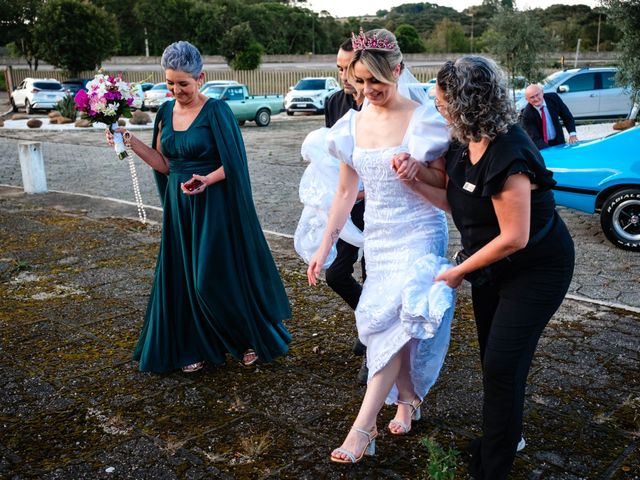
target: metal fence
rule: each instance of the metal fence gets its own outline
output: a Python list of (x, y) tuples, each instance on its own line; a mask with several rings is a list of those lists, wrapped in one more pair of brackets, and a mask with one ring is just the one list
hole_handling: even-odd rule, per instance
[[(337, 78), (337, 69), (303, 69), (287, 70), (270, 69), (247, 71), (236, 71), (220, 69), (205, 71), (206, 80), (235, 80), (246, 85), (251, 93), (256, 95), (283, 94), (300, 79), (306, 77), (332, 77)], [(6, 67), (5, 72), (7, 87), (9, 93), (27, 77), (38, 78), (51, 78), (61, 81), (69, 79), (69, 74), (58, 70), (34, 71), (26, 68)], [(156, 83), (165, 81), (163, 71), (114, 71), (104, 70), (106, 74), (117, 74), (122, 73), (123, 79), (130, 82), (137, 82), (146, 81)], [(411, 71), (419, 81), (424, 82), (436, 76), (438, 68), (416, 67)], [(96, 74), (95, 70), (78, 73), (78, 78), (91, 78)]]

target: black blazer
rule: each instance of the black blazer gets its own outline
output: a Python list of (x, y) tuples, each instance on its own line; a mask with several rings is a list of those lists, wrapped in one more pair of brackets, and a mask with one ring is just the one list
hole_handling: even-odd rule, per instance
[[(545, 93), (544, 98), (545, 104), (553, 123), (556, 133), (555, 144), (565, 144), (564, 133), (559, 120), (561, 118), (568, 132), (575, 132), (575, 121), (569, 109), (559, 96), (555, 93)], [(539, 111), (534, 107), (529, 104), (522, 111), (521, 119), (521, 123), (523, 127), (538, 148), (542, 149), (550, 146), (544, 143), (542, 131), (542, 120)]]

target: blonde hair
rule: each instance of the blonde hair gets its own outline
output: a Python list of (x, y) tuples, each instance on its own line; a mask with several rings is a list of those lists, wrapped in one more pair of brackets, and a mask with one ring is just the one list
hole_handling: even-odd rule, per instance
[(347, 74), (350, 80), (355, 79), (354, 68), (356, 62), (360, 61), (378, 81), (389, 84), (393, 84), (397, 83), (398, 79), (394, 74), (395, 69), (400, 65), (400, 74), (404, 68), (403, 56), (398, 45), (396, 38), (391, 32), (385, 29), (375, 29), (366, 32), (364, 35), (368, 38), (376, 37), (378, 41), (384, 42), (387, 39), (389, 44), (393, 44), (394, 48), (370, 48), (356, 49), (352, 60), (347, 70)]

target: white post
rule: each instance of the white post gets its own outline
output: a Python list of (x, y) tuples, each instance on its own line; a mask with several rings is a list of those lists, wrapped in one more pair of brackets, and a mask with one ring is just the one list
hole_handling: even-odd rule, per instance
[(23, 185), (25, 193), (47, 193), (47, 188), (46, 177), (42, 152), (42, 146), (41, 142), (19, 142), (18, 146), (19, 152), (19, 157), (22, 173)]
[(577, 68), (580, 51), (581, 40), (579, 37), (577, 41), (576, 51), (575, 55), (574, 68)]

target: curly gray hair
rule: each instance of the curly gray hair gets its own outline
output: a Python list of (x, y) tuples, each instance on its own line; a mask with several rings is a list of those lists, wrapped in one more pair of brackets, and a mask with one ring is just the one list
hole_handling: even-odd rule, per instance
[(196, 79), (203, 70), (203, 64), (200, 52), (194, 45), (186, 41), (179, 41), (173, 43), (166, 47), (162, 55), (161, 62), (161, 66), (163, 70), (170, 69), (187, 73)]
[(509, 96), (505, 74), (493, 60), (480, 56), (469, 55), (461, 57), (454, 62), (447, 61), (437, 74), (437, 85), (443, 91), (453, 137), (465, 144), (485, 138), (492, 140), (498, 135), (506, 132), (510, 126), (518, 121), (513, 102)]

